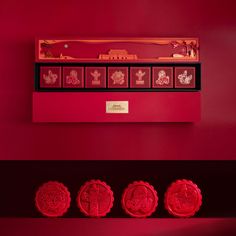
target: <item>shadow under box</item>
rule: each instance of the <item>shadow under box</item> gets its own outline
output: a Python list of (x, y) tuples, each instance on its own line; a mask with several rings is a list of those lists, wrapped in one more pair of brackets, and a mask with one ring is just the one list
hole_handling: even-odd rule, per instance
[(45, 88), (60, 88), (61, 86), (61, 67), (54, 67), (42, 66), (40, 69), (40, 87)]
[(175, 70), (175, 88), (194, 88), (196, 87), (195, 74), (195, 68), (193, 67), (176, 67)]

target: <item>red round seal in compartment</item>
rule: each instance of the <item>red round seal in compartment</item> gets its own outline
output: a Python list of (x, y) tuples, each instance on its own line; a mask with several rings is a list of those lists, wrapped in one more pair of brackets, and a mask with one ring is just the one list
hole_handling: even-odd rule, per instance
[(63, 215), (67, 211), (70, 206), (71, 199), (70, 197), (70, 193), (67, 188), (67, 187), (62, 184), (62, 183), (55, 181), (50, 181), (46, 183), (45, 183), (41, 186), (39, 188), (36, 193), (35, 202), (37, 209), (44, 215), (48, 217), (58, 217)]
[(197, 185), (192, 182), (192, 181), (183, 179), (185, 180), (178, 180), (175, 182), (173, 182), (167, 190), (165, 194), (165, 207), (171, 215), (178, 217), (190, 217), (194, 215), (199, 209), (202, 203), (202, 197), (201, 192)]
[(158, 204), (158, 198), (157, 193), (154, 188), (153, 186), (146, 182), (140, 181), (136, 181), (131, 184), (129, 184), (127, 188), (124, 191), (122, 197), (122, 206), (126, 213), (133, 217), (143, 218), (149, 216), (155, 211)]
[(105, 182), (98, 180), (92, 180), (87, 182), (80, 188), (80, 189), (77, 196), (77, 205), (81, 211), (83, 213), (87, 216), (94, 217), (102, 217), (109, 213), (113, 205), (114, 200), (113, 193), (110, 187)]

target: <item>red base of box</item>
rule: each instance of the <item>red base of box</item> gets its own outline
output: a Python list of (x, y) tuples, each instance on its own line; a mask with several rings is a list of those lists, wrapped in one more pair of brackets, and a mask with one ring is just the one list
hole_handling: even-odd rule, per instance
[[(201, 100), (200, 92), (33, 92), (33, 122), (196, 122), (200, 120)], [(129, 105), (129, 113), (125, 114), (106, 113), (106, 101), (128, 101)]]

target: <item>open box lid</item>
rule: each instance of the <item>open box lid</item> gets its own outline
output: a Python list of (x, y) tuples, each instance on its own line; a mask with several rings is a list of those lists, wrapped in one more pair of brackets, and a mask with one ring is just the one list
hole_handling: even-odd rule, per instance
[(199, 62), (199, 40), (196, 38), (113, 38), (93, 39), (71, 38), (69, 39), (36, 39), (36, 62), (97, 62), (95, 63), (104, 62), (136, 62), (138, 63), (143, 62)]

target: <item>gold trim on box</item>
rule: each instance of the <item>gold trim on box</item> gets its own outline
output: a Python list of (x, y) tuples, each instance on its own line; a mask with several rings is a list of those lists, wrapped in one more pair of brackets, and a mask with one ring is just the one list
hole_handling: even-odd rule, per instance
[(125, 114), (129, 113), (129, 102), (127, 101), (106, 101), (106, 113), (127, 113)]

